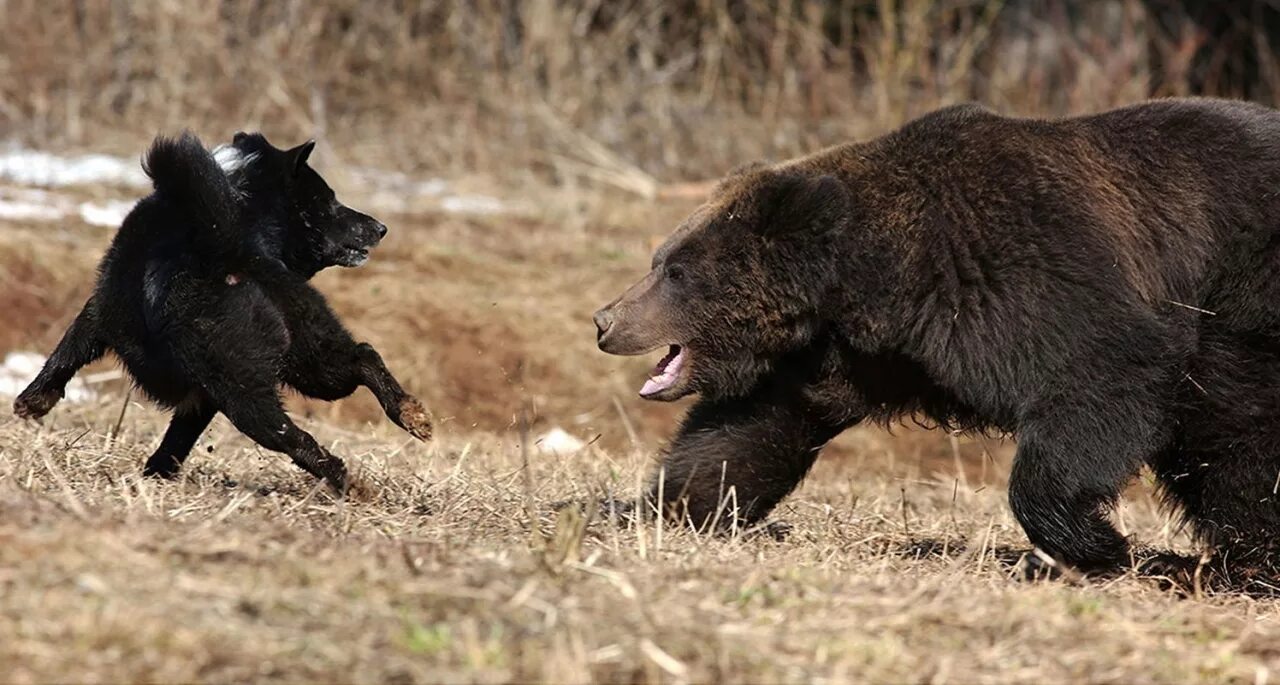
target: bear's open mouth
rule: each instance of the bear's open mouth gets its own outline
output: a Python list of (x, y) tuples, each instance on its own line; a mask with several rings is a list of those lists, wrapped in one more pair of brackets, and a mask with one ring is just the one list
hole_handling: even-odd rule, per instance
[(675, 386), (679, 380), (686, 360), (684, 349), (679, 345), (672, 344), (666, 355), (660, 360), (651, 373), (649, 378), (644, 384), (640, 391), (641, 397), (651, 397), (668, 390)]

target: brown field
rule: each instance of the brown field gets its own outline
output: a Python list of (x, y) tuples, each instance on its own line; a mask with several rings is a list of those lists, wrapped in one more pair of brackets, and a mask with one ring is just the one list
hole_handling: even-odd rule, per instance
[[(1016, 565), (1028, 546), (1004, 501), (1013, 443), (904, 427), (853, 429), (830, 446), (808, 481), (775, 514), (793, 529), (784, 540), (752, 532), (720, 539), (658, 524), (627, 529), (552, 508), (554, 502), (636, 492), (684, 407), (640, 402), (635, 393), (653, 359), (611, 358), (595, 350), (591, 313), (644, 271), (652, 250), (697, 203), (702, 182), (753, 158), (782, 158), (838, 141), (873, 135), (940, 105), (974, 97), (1008, 113), (1056, 115), (1205, 89), (1189, 65), (1205, 39), (1185, 23), (1157, 23), (1139, 2), (1058, 3), (942, 2), (632, 2), (528, 2), (218, 2), (0, 1), (0, 152), (9, 140), (44, 149), (139, 154), (155, 132), (191, 127), (214, 142), (239, 129), (261, 129), (282, 145), (318, 135), (317, 165), (351, 206), (372, 209), (392, 230), (365, 268), (324, 272), (315, 280), (346, 322), (437, 415), (437, 440), (420, 445), (388, 423), (367, 392), (334, 404), (288, 399), (298, 422), (350, 464), (362, 485), (357, 495), (338, 502), (281, 456), (262, 451), (217, 418), (177, 483), (142, 481), (139, 466), (160, 439), (167, 417), (131, 393), (108, 359), (86, 370), (97, 399), (59, 405), (41, 425), (15, 421), (0, 396), (0, 682), (144, 682), (278, 680), (334, 682), (1270, 682), (1280, 668), (1280, 604), (1239, 594), (1173, 593), (1131, 573), (1105, 580), (1022, 581)], [(89, 292), (93, 267), (113, 232), (72, 218), (55, 223), (0, 218), (0, 352), (50, 350)], [(1142, 476), (1116, 512), (1120, 528), (1146, 546), (1195, 552)], [(446, 180), (455, 190), (500, 198), (504, 213), (452, 213), (436, 198), (367, 183), (366, 168)], [(69, 201), (137, 198), (138, 190), (96, 185), (50, 191)], [(538, 440), (557, 427), (590, 444), (568, 455), (545, 451)], [(1264, 92), (1280, 92), (1280, 70), (1263, 70)], [(0, 200), (24, 190), (0, 178)], [(1225, 75), (1211, 93), (1239, 94)], [(1208, 62), (1230, 75), (1230, 57)]]
[[(167, 417), (127, 394), (123, 380), (100, 382), (96, 401), (61, 405), (39, 426), (0, 416), (0, 656), (11, 681), (232, 681), (253, 678), (335, 681), (926, 681), (931, 682), (1264, 680), (1280, 656), (1275, 604), (1231, 595), (1183, 598), (1133, 576), (1104, 581), (1027, 583), (1016, 579), (1015, 563), (1027, 547), (1003, 500), (1011, 444), (904, 427), (891, 435), (867, 427), (841, 437), (777, 516), (795, 528), (784, 542), (756, 534), (723, 540), (654, 525), (628, 530), (553, 512), (553, 501), (634, 492), (675, 420), (677, 407), (644, 403), (633, 396), (650, 360), (608, 358), (594, 350), (589, 312), (644, 267), (651, 242), (686, 209), (612, 197), (576, 223), (506, 216), (469, 219), (430, 213), (389, 217), (393, 232), (366, 268), (321, 274), (317, 281), (358, 335), (372, 342), (441, 419), (436, 442), (420, 445), (385, 421), (367, 392), (335, 404), (290, 401), (302, 424), (355, 468), (364, 487), (361, 496), (337, 502), (281, 456), (263, 452), (219, 418), (200, 443), (181, 482), (156, 484), (139, 478), (140, 463), (160, 439)], [(111, 232), (98, 226), (0, 223), (0, 253), (11, 303), (0, 312), (0, 349), (49, 349), (87, 291), (91, 268)], [(1124, 529), (1151, 546), (1191, 549), (1141, 484), (1126, 498), (1119, 515)], [(594, 443), (576, 454), (546, 454), (534, 441), (555, 425)], [(517, 421), (523, 406), (531, 416), (527, 440)]]

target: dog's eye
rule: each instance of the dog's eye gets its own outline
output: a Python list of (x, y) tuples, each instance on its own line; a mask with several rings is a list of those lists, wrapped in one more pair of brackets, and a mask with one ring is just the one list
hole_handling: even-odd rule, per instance
[(683, 267), (679, 265), (670, 265), (665, 268), (667, 278), (674, 282), (681, 282), (684, 278), (685, 275)]

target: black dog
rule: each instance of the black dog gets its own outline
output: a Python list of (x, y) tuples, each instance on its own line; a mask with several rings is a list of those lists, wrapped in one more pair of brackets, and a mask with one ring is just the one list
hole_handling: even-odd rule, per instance
[(155, 140), (143, 163), (156, 191), (133, 208), (103, 259), (94, 292), (37, 377), (15, 400), (15, 413), (22, 418), (41, 418), (56, 404), (75, 371), (111, 350), (121, 359), (139, 387), (160, 404), (175, 409), (175, 415), (158, 449), (145, 464), (145, 475), (173, 478), (198, 438), (218, 411), (223, 413), (243, 433), (267, 449), (288, 454), (296, 464), (342, 493), (347, 487), (346, 466), (291, 421), (281, 405), (279, 387), (283, 384), (311, 397), (332, 401), (349, 395), (360, 385), (370, 388), (391, 420), (419, 439), (430, 439), (429, 415), (415, 398), (405, 392), (370, 345), (355, 342), (307, 279), (328, 266), (359, 266), (387, 231), (383, 224), (338, 202), (329, 186), (307, 163), (314, 141), (286, 151), (275, 148), (262, 135), (237, 133), (231, 145), (209, 152), (193, 134)]

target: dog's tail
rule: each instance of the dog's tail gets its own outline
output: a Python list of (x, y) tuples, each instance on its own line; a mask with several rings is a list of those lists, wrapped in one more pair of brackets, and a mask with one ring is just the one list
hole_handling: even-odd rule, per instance
[(157, 136), (143, 159), (143, 169), (151, 179), (157, 195), (190, 214), (195, 239), (204, 253), (213, 256), (230, 257), (237, 256), (244, 247), (239, 224), (237, 195), (230, 181), (211, 153), (194, 134), (186, 131), (176, 138)]

